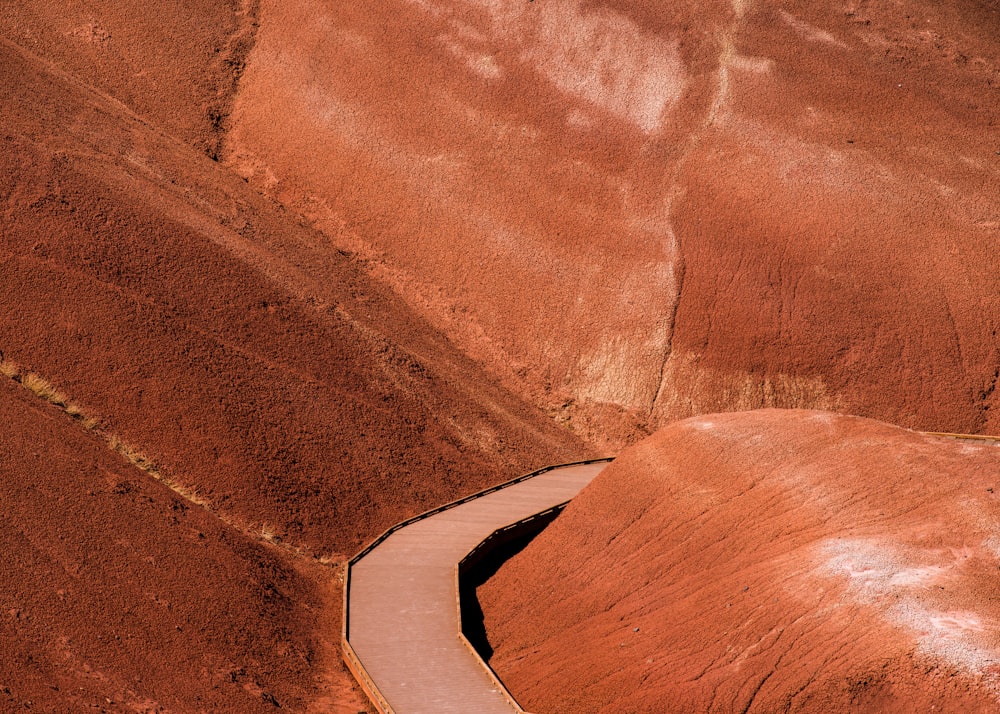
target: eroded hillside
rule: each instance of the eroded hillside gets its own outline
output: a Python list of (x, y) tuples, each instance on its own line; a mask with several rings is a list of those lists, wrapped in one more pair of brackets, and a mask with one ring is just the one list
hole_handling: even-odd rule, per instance
[[(150, 52), (148, 71), (141, 101), (104, 66), (83, 70), (76, 62), (105, 61), (100, 52), (78, 59), (69, 45), (60, 49), (56, 22), (53, 44), (26, 41), (15, 31), (0, 40), (0, 315), (0, 408), (5, 410), (0, 469), (7, 514), (0, 538), (31, 547), (6, 561), (0, 600), (7, 602), (0, 693), (13, 703), (55, 708), (96, 705), (106, 709), (249, 711), (274, 707), (357, 712), (362, 700), (331, 646), (339, 629), (339, 561), (386, 527), (412, 514), (549, 462), (565, 461), (589, 452), (575, 436), (496, 383), (353, 258), (211, 158), (212, 131), (201, 133), (202, 102), (186, 103), (185, 67), (202, 65), (197, 51), (176, 67), (149, 38), (132, 49)], [(3, 8), (2, 21), (30, 8)], [(160, 77), (156, 59), (176, 70)]]
[(0, 536), (4, 557), (0, 563), (0, 709), (7, 711), (217, 711), (268, 712), (277, 706), (302, 711), (312, 702), (331, 697), (346, 706), (361, 704), (340, 672), (334, 638), (339, 607), (332, 570), (300, 559), (226, 525), (214, 515), (154, 482), (61, 412), (5, 378), (0, 380), (0, 422), (5, 426), (0, 444), (0, 501), (4, 515)]
[(649, 712), (829, 712), (996, 711), (1000, 697), (1000, 614), (997, 582), (1000, 504), (1000, 444), (928, 436), (869, 420), (810, 411), (764, 410), (699, 417), (677, 422), (627, 450), (575, 498), (560, 517), (478, 591), (494, 655), (491, 663), (528, 711)]
[(0, 324), (0, 347), (8, 359), (45, 376), (220, 510), (319, 552), (345, 553), (403, 516), (547, 460), (561, 460), (582, 448), (568, 434), (501, 390), (354, 263), (206, 157), (143, 123), (114, 101), (85, 89), (10, 44), (1, 46), (0, 57), (14, 81), (4, 85), (3, 216), (0, 293), (5, 317)]
[[(0, 534), (13, 552), (0, 592), (6, 613), (0, 695), (20, 703), (247, 711), (261, 707), (358, 709), (361, 696), (327, 648), (339, 605), (335, 564), (400, 518), (542, 465), (615, 450), (682, 416), (763, 406), (821, 407), (933, 430), (996, 432), (1000, 341), (998, 7), (984, 2), (692, 2), (388, 0), (373, 6), (322, 0), (55, 3), (33, 0), (0, 6), (0, 359), (17, 380), (0, 376), (0, 408), (6, 420), (0, 476), (10, 517)], [(24, 374), (68, 396), (74, 412), (23, 390)], [(925, 685), (907, 660), (885, 681)], [(642, 572), (660, 557), (639, 549), (629, 557)], [(957, 677), (972, 703), (985, 691)]]
[(517, 390), (596, 441), (617, 445), (668, 421), (700, 412), (768, 406), (809, 406), (859, 413), (914, 427), (973, 432), (999, 428), (992, 414), (998, 358), (998, 232), (1000, 20), (996, 6), (968, 0), (956, 3), (778, 2), (643, 3), (639, 2), (392, 0), (373, 8), (323, 0), (263, 1), (258, 34), (234, 107), (226, 148), (227, 161), (261, 188), (310, 218), (337, 246), (360, 253), (422, 314)]

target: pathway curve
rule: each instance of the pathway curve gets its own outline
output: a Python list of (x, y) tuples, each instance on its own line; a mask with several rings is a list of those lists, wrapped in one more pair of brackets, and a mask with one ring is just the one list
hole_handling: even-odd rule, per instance
[(345, 587), (345, 619), (342, 643), (346, 662), (381, 711), (405, 714), (420, 712), (447, 713), (507, 714), (522, 711), (461, 634), (457, 570), (459, 562), (495, 531), (567, 503), (607, 465), (607, 459), (548, 468), (417, 517), (393, 528), (349, 562)]

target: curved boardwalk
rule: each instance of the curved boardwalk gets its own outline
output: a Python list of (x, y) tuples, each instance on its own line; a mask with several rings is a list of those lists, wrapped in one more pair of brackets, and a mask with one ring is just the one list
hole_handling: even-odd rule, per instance
[(349, 564), (345, 611), (344, 650), (349, 665), (380, 709), (401, 714), (420, 712), (446, 713), (509, 714), (520, 709), (460, 635), (457, 566), (462, 559), (495, 531), (567, 502), (607, 466), (607, 460), (552, 468), (414, 519), (388, 534)]

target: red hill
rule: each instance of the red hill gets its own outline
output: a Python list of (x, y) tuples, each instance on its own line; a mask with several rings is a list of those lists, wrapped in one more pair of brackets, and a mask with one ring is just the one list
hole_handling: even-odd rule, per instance
[(569, 505), (564, 514), (479, 590), (497, 671), (528, 711), (657, 712), (666, 710), (728, 712), (827, 711), (995, 711), (1000, 693), (1000, 612), (997, 581), (1000, 504), (1000, 446), (927, 436), (868, 420), (819, 412), (771, 410), (694, 418), (671, 425), (625, 452)]

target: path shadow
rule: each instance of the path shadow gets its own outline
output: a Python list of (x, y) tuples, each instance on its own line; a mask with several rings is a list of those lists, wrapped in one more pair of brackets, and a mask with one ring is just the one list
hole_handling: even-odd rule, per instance
[(477, 596), (477, 589), (493, 577), (503, 564), (523, 550), (559, 513), (554, 513), (549, 517), (539, 519), (527, 526), (520, 533), (496, 544), (487, 551), (478, 562), (461, 573), (459, 583), (462, 622), (462, 632), (484, 661), (489, 662), (494, 652), (488, 638), (484, 622), (484, 614)]

